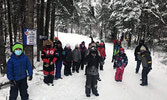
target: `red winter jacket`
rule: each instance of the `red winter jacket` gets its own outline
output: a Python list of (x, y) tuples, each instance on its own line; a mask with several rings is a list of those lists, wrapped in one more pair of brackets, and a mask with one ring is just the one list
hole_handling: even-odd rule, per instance
[(50, 47), (52, 48), (46, 48), (46, 47), (42, 50), (41, 57), (43, 61), (43, 71), (45, 75), (53, 75), (54, 73), (54, 64), (50, 65), (51, 61), (53, 63), (57, 60), (56, 56), (56, 52), (54, 48)]
[(106, 56), (105, 48), (103, 47), (99, 47), (97, 48), (99, 52), (101, 57), (103, 58), (107, 57)]

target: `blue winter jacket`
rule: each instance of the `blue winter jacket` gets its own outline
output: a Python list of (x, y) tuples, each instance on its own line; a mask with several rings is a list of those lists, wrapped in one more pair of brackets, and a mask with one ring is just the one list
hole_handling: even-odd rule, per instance
[(23, 54), (22, 55), (17, 57), (17, 55), (16, 57), (14, 53), (13, 53), (7, 63), (7, 77), (9, 80), (13, 80), (17, 81), (23, 79), (27, 77), (27, 70), (30, 77), (31, 75), (32, 77), (33, 72), (31, 64), (27, 56)]

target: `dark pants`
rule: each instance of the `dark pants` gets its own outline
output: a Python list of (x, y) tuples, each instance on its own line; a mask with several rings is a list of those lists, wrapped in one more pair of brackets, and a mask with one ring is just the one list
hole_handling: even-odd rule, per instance
[(79, 62), (73, 62), (73, 64), (72, 71), (74, 72), (76, 72), (74, 71), (79, 72), (79, 66), (80, 66)]
[(148, 67), (143, 67), (142, 74), (142, 84), (148, 85), (148, 77), (147, 76), (149, 72), (150, 71)]
[(138, 73), (141, 63), (141, 61), (139, 60), (137, 60), (136, 73)]
[(46, 75), (48, 76), (44, 76), (44, 83), (48, 84), (49, 83), (53, 83), (54, 76), (52, 75)]
[(86, 95), (90, 95), (91, 91), (92, 88), (92, 93), (94, 94), (98, 94), (97, 87), (97, 77), (99, 76), (95, 75), (97, 76), (91, 75), (86, 75), (86, 82), (85, 91)]
[(22, 79), (18, 81), (16, 81), (16, 85), (15, 86), (11, 86), (10, 89), (10, 93), (9, 100), (16, 100), (18, 95), (18, 91), (20, 91), (21, 100), (28, 100), (29, 96), (27, 92), (28, 87), (27, 82), (27, 78), (23, 78), (25, 79)]
[(64, 75), (69, 76), (67, 75), (72, 75), (71, 70), (71, 62), (67, 62), (65, 65), (64, 70)]
[(84, 68), (84, 64), (83, 59), (80, 63), (81, 69), (82, 71)]
[(56, 78), (61, 78), (61, 71), (62, 65), (62, 61), (56, 61), (55, 65), (56, 65), (55, 79)]
[(100, 70), (103, 70), (104, 60), (102, 57), (100, 65)]

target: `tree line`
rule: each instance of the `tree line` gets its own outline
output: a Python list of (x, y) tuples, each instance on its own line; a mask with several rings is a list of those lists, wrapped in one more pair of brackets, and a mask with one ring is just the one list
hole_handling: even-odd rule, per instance
[[(0, 56), (0, 70), (3, 75), (6, 71), (6, 59), (9, 55), (12, 50), (12, 47), (15, 42), (19, 42), (23, 43), (24, 37), (24, 29), (37, 29), (37, 61), (40, 61), (40, 52), (42, 45), (43, 41), (39, 36), (45, 36), (49, 39), (53, 41), (54, 39), (54, 34), (55, 30), (65, 32), (75, 32), (79, 34), (91, 35), (100, 37), (100, 39), (104, 38), (108, 41), (117, 38), (124, 37), (128, 44), (128, 47), (132, 47), (131, 46), (133, 39), (136, 44), (140, 39), (145, 39), (147, 43), (151, 46), (157, 44), (157, 45), (161, 44), (162, 46), (166, 43), (165, 39), (167, 36), (167, 0), (102, 0), (94, 5), (91, 3), (93, 0), (90, 1), (86, 0), (29, 0), (0, 0)], [(33, 46), (24, 46), (25, 52), (30, 58), (32, 65), (33, 63), (33, 52), (28, 52), (33, 50)], [(167, 47), (165, 45), (166, 49), (167, 51)]]

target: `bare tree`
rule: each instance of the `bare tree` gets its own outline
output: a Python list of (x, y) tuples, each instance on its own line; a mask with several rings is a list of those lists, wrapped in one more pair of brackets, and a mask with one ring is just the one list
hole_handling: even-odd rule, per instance
[(13, 42), (12, 37), (12, 33), (11, 20), (11, 15), (10, 17), (11, 13), (10, 4), (10, 0), (7, 0), (8, 10), (8, 27), (10, 38), (10, 49), (12, 53), (12, 50)]
[(5, 47), (4, 37), (3, 26), (3, 21), (4, 17), (2, 16), (4, 16), (3, 11), (2, 4), (3, 6), (3, 0), (0, 0), (0, 52), (1, 50), (0, 55), (1, 55), (0, 60), (0, 70), (2, 74), (5, 74), (6, 72), (6, 60)]

